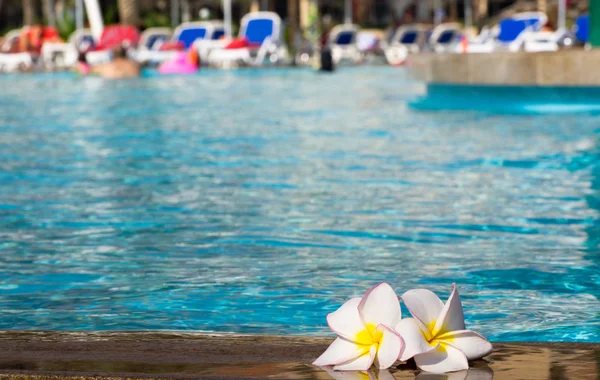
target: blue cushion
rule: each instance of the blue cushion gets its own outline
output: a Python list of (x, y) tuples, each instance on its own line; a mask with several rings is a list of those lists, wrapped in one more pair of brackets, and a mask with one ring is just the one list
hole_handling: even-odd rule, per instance
[(339, 33), (335, 42), (338, 45), (348, 45), (352, 43), (353, 35), (354, 37), (354, 32), (350, 31), (344, 31)]
[(524, 18), (520, 20), (525, 23), (527, 28), (528, 27), (534, 31), (539, 31), (541, 30), (543, 25), (541, 23), (539, 18), (535, 17), (531, 17), (529, 18)]
[(94, 36), (87, 35), (83, 35), (79, 43), (78, 50), (82, 50), (82, 46), (85, 45), (87, 45), (87, 49), (91, 49), (95, 47), (95, 41), (93, 37)]
[(439, 37), (437, 41), (437, 43), (442, 44), (447, 44), (453, 41), (456, 36), (456, 31), (452, 30), (447, 30), (443, 32), (442, 32)]
[(218, 40), (222, 38), (224, 36), (225, 32), (223, 29), (216, 29), (213, 34), (212, 39), (213, 40)]
[(576, 20), (575, 25), (576, 26), (575, 30), (576, 38), (580, 41), (586, 43), (589, 41), (589, 14), (579, 16)]
[(530, 18), (512, 19), (510, 18), (502, 20), (499, 24), (500, 28), (500, 32), (497, 39), (501, 42), (507, 43), (515, 41), (520, 34), (528, 28), (534, 31), (540, 31), (542, 26), (540, 19), (535, 17)]
[(253, 19), (248, 22), (245, 32), (245, 36), (249, 42), (254, 43), (262, 44), (266, 38), (272, 36), (274, 27), (274, 21), (270, 19)]
[(405, 33), (404, 34), (400, 40), (400, 43), (405, 44), (412, 44), (416, 43), (418, 36), (418, 32), (414, 31), (409, 31)]
[(156, 42), (161, 42), (163, 43), (168, 40), (168, 37), (164, 35), (152, 35), (147, 39), (146, 44), (146, 48), (151, 49), (158, 43)]
[(178, 37), (178, 41), (183, 43), (186, 49), (190, 47), (196, 39), (203, 39), (206, 34), (206, 28), (190, 28), (188, 29), (183, 29)]
[(515, 41), (520, 34), (528, 27), (525, 21), (510, 19), (511, 18), (502, 20), (499, 24), (500, 30), (498, 37), (498, 41), (507, 43)]

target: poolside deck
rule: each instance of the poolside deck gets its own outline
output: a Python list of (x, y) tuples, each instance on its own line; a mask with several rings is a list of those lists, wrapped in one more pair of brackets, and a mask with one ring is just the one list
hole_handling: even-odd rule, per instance
[(426, 54), (414, 55), (409, 58), (408, 66), (417, 79), (430, 83), (443, 84), (492, 85), (545, 86), (573, 86), (580, 87), (600, 86), (600, 73), (597, 69), (600, 59), (600, 49), (587, 50), (579, 49), (570, 49), (553, 52), (530, 53), (524, 52), (498, 52), (482, 54)]
[[(328, 372), (309, 365), (331, 342), (333, 338), (221, 335), (211, 335), (195, 333), (155, 332), (30, 332), (6, 331), (0, 333), (0, 379), (36, 379), (144, 378), (269, 379), (332, 379)], [(572, 344), (496, 343), (494, 352), (484, 360), (474, 362), (469, 373), (461, 374), (460, 379), (508, 379), (512, 380), (575, 379), (598, 379), (600, 375), (600, 344)], [(418, 376), (418, 370), (405, 364), (391, 370), (395, 379), (412, 379), (416, 378), (443, 379), (447, 377)]]

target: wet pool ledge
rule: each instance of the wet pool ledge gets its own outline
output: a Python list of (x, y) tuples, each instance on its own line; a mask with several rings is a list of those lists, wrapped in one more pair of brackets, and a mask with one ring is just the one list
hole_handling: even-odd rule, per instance
[(520, 52), (497, 52), (481, 54), (420, 54), (410, 56), (407, 64), (411, 73), (417, 78), (427, 83), (469, 85), (533, 86), (600, 87), (600, 71), (596, 69), (600, 63), (600, 49), (587, 50), (581, 49), (570, 49), (553, 52), (540, 52), (536, 53)]
[(525, 52), (498, 52), (482, 54), (422, 54), (410, 56), (407, 65), (412, 76), (426, 84), (425, 93), (408, 103), (412, 108), (423, 110), (470, 110), (504, 114), (529, 114), (600, 113), (600, 71), (595, 69), (600, 63), (600, 49), (591, 50), (571, 49), (554, 52), (529, 53)]
[[(309, 365), (326, 348), (333, 338), (264, 336), (218, 335), (194, 333), (157, 332), (35, 332), (5, 331), (0, 333), (0, 379), (39, 379), (142, 378), (268, 379), (332, 379), (326, 371)], [(512, 380), (559, 379), (600, 379), (600, 344), (550, 343), (494, 343), (495, 351), (485, 359), (473, 362), (471, 371), (452, 376), (451, 379), (508, 379)], [(408, 363), (391, 369), (392, 376), (397, 379), (445, 379), (447, 376), (432, 376), (422, 374)]]

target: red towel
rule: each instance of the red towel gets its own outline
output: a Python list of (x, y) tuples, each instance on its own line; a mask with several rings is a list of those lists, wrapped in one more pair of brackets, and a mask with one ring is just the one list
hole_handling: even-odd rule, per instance
[(161, 46), (159, 50), (163, 51), (167, 51), (178, 50), (178, 51), (185, 50), (185, 45), (180, 41), (173, 42), (169, 41), (168, 41), (161, 45)]
[(239, 38), (233, 39), (229, 44), (225, 46), (225, 49), (234, 49), (247, 48), (251, 48), (260, 47), (260, 44), (251, 42), (245, 37), (241, 37)]
[(110, 25), (104, 28), (99, 44), (96, 46), (95, 50), (108, 50), (118, 46), (121, 46), (125, 43), (134, 46), (139, 42), (140, 35), (135, 27), (127, 25)]

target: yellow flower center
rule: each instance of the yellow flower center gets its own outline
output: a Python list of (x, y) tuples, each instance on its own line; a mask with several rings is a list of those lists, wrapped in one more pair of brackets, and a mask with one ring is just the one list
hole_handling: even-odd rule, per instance
[(373, 324), (367, 324), (365, 329), (356, 334), (355, 338), (355, 342), (359, 344), (364, 345), (370, 346), (376, 344), (374, 345), (379, 345), (381, 341), (383, 336), (382, 332), (377, 330), (377, 327)]
[(437, 321), (435, 320), (433, 320), (433, 321), (426, 325), (428, 331), (432, 336), (434, 335), (434, 331), (435, 327)]
[(446, 337), (447, 333), (440, 334), (440, 331), (435, 331), (436, 320), (434, 320), (425, 326), (427, 331), (423, 331), (424, 336), (429, 345), (433, 347), (439, 344), (440, 350), (445, 352), (445, 347), (447, 343), (451, 343), (452, 339), (451, 337)]

